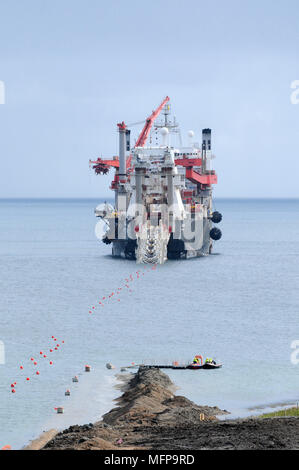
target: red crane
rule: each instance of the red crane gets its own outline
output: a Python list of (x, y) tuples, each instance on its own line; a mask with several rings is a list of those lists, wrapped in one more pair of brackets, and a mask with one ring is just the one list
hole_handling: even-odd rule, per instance
[[(159, 115), (161, 111), (165, 105), (170, 99), (167, 95), (158, 108), (152, 112), (151, 116), (146, 119), (144, 127), (138, 138), (137, 143), (136, 141), (135, 147), (143, 147), (145, 144), (149, 133), (155, 120)], [(90, 160), (90, 164), (95, 171), (96, 174), (107, 174), (110, 167), (119, 168), (119, 162), (118, 157), (113, 157), (113, 159), (105, 159), (99, 158), (95, 161)], [(127, 172), (129, 170), (131, 163), (132, 155), (127, 159)], [(117, 126), (125, 126), (124, 122)]]
[(170, 99), (167, 95), (166, 97), (162, 102), (157, 109), (153, 111), (151, 115), (146, 119), (146, 122), (142, 131), (139, 136), (135, 145), (135, 149), (137, 147), (144, 147), (145, 144), (149, 133), (155, 120), (159, 115), (161, 111), (165, 105)]

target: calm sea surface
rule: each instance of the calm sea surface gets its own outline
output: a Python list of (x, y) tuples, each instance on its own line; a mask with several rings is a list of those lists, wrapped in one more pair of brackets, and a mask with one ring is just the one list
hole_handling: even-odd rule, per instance
[[(254, 409), (279, 403), (299, 401), (299, 367), (290, 362), (291, 342), (299, 338), (298, 306), (299, 298), (299, 200), (216, 200), (216, 209), (223, 213), (222, 240), (216, 244), (214, 256), (186, 261), (170, 261), (153, 271), (130, 261), (114, 259), (110, 256), (111, 248), (99, 242), (94, 235), (95, 220), (93, 210), (99, 200), (0, 200), (0, 339), (5, 348), (5, 364), (0, 365), (0, 447), (9, 444), (18, 449), (43, 430), (96, 420), (113, 406), (113, 399), (117, 396), (115, 372), (105, 369), (106, 362), (113, 362), (117, 367), (143, 361), (170, 362), (174, 360), (186, 361), (198, 353), (218, 358), (225, 365), (219, 371), (171, 371), (170, 375), (179, 388), (178, 393), (183, 394), (199, 404), (216, 405), (232, 412), (232, 416), (244, 416)], [(58, 406), (65, 406), (65, 414), (57, 416), (54, 409)], [(113, 291), (114, 295), (103, 307), (98, 303), (104, 297), (108, 297)], [(91, 364), (91, 373), (84, 373), (85, 364)], [(72, 384), (73, 375), (79, 375), (79, 384)], [(52, 336), (56, 337), (59, 347), (55, 352)], [(12, 382), (17, 382), (15, 394), (11, 393)], [(71, 388), (71, 397), (64, 397), (64, 391)], [(124, 286), (129, 278), (130, 289)], [(142, 270), (138, 280), (135, 273)]]

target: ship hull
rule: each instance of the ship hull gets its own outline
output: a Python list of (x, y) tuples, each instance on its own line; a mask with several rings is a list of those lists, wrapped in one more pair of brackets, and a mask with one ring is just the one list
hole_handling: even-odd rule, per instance
[[(210, 237), (210, 233), (212, 226), (210, 219), (203, 219), (202, 227), (200, 228), (200, 232), (197, 235), (201, 242), (199, 247), (197, 243), (193, 249), (193, 244), (181, 238), (174, 238), (172, 234), (169, 238), (167, 246), (167, 259), (171, 260), (188, 259), (206, 256), (212, 253), (212, 241)], [(130, 260), (136, 260), (137, 246), (137, 239), (128, 238), (124, 240), (120, 240), (116, 239), (112, 241), (112, 257), (124, 258)]]

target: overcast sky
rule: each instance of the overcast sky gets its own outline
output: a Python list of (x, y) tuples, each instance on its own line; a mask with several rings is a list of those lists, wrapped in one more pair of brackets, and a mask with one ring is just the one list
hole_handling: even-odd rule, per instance
[(125, 1), (115, 0), (0, 0), (0, 78), (6, 85), (6, 103), (0, 106), (0, 197), (99, 197), (111, 195), (109, 184), (113, 175), (95, 177), (88, 166), (89, 159), (99, 156), (109, 157), (116, 154), (116, 123), (122, 120), (133, 122), (144, 119), (160, 102), (165, 95), (170, 95), (173, 110), (181, 125), (183, 136), (192, 128), (198, 137), (202, 127), (211, 127), (213, 131), (213, 150), (217, 157), (213, 164), (220, 179), (214, 194), (219, 197), (299, 197), (299, 105), (291, 105), (291, 82), (299, 79), (299, 0), (214, 0), (210, 2), (199, 0), (129, 0)]

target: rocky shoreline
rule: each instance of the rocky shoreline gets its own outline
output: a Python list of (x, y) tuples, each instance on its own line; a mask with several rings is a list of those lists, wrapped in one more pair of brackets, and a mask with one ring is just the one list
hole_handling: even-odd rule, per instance
[(299, 449), (299, 422), (297, 418), (283, 418), (228, 420), (220, 421), (217, 417), (228, 412), (215, 407), (199, 406), (182, 396), (174, 395), (174, 385), (166, 374), (158, 369), (152, 369), (140, 368), (136, 374), (130, 380), (123, 394), (117, 401), (118, 406), (104, 415), (102, 421), (82, 426), (73, 426), (59, 433), (41, 449), (46, 450), (113, 450), (117, 449), (130, 450), (152, 449), (157, 450), (233, 449)]

